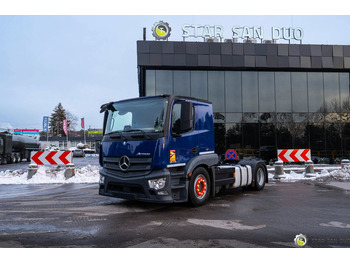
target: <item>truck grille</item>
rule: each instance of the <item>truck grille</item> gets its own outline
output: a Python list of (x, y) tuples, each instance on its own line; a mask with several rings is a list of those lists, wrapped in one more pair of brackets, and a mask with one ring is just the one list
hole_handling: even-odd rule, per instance
[(111, 191), (115, 193), (126, 194), (136, 194), (145, 197), (146, 195), (142, 187), (141, 186), (131, 185), (125, 185), (113, 183), (108, 183), (108, 192)]
[(128, 167), (125, 171), (121, 169), (119, 163), (122, 156), (120, 157), (105, 157), (103, 158), (104, 164), (104, 168), (108, 171), (113, 173), (113, 171), (124, 172), (132, 172), (143, 171), (147, 171), (151, 170), (152, 158), (136, 157), (131, 157), (127, 158), (129, 159)]

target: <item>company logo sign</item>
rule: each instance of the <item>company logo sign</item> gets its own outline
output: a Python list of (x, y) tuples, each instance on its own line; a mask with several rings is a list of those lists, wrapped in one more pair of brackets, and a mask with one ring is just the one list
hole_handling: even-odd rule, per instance
[(171, 29), (168, 23), (166, 22), (160, 21), (155, 23), (152, 29), (152, 33), (155, 38), (159, 40), (166, 40), (170, 35)]
[(302, 234), (298, 234), (298, 236), (297, 234), (294, 240), (296, 246), (301, 247), (305, 246), (307, 242), (307, 240), (306, 236)]
[(130, 161), (128, 157), (124, 155), (124, 156), (121, 157), (119, 161), (119, 166), (122, 171), (126, 171), (130, 166)]

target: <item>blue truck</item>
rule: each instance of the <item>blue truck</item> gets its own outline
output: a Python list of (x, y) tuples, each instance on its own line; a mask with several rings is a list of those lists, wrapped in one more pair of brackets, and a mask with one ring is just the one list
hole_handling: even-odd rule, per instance
[(223, 188), (249, 187), (256, 190), (262, 190), (268, 181), (267, 168), (263, 161), (253, 159), (231, 160), (220, 160), (218, 154), (215, 153), (213, 111), (211, 102), (194, 98), (171, 95), (161, 95), (149, 97), (142, 97), (115, 102), (107, 103), (101, 106), (101, 111), (104, 115), (103, 139), (101, 143), (99, 162), (101, 166), (100, 170), (99, 195), (143, 201), (160, 203), (189, 202), (196, 207), (205, 204), (210, 196), (214, 196)]

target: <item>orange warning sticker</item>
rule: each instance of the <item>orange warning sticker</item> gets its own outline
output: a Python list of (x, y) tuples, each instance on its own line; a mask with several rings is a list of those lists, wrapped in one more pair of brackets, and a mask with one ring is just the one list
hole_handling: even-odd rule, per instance
[(176, 150), (170, 150), (170, 163), (176, 162)]

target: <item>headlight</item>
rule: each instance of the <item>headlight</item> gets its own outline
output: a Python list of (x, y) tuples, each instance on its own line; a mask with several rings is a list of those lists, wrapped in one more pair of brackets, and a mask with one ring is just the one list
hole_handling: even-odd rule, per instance
[(156, 179), (148, 180), (149, 187), (152, 189), (154, 189), (158, 190), (164, 188), (166, 183), (166, 178), (160, 178)]
[(103, 185), (105, 181), (105, 176), (101, 175), (100, 174), (99, 184)]

